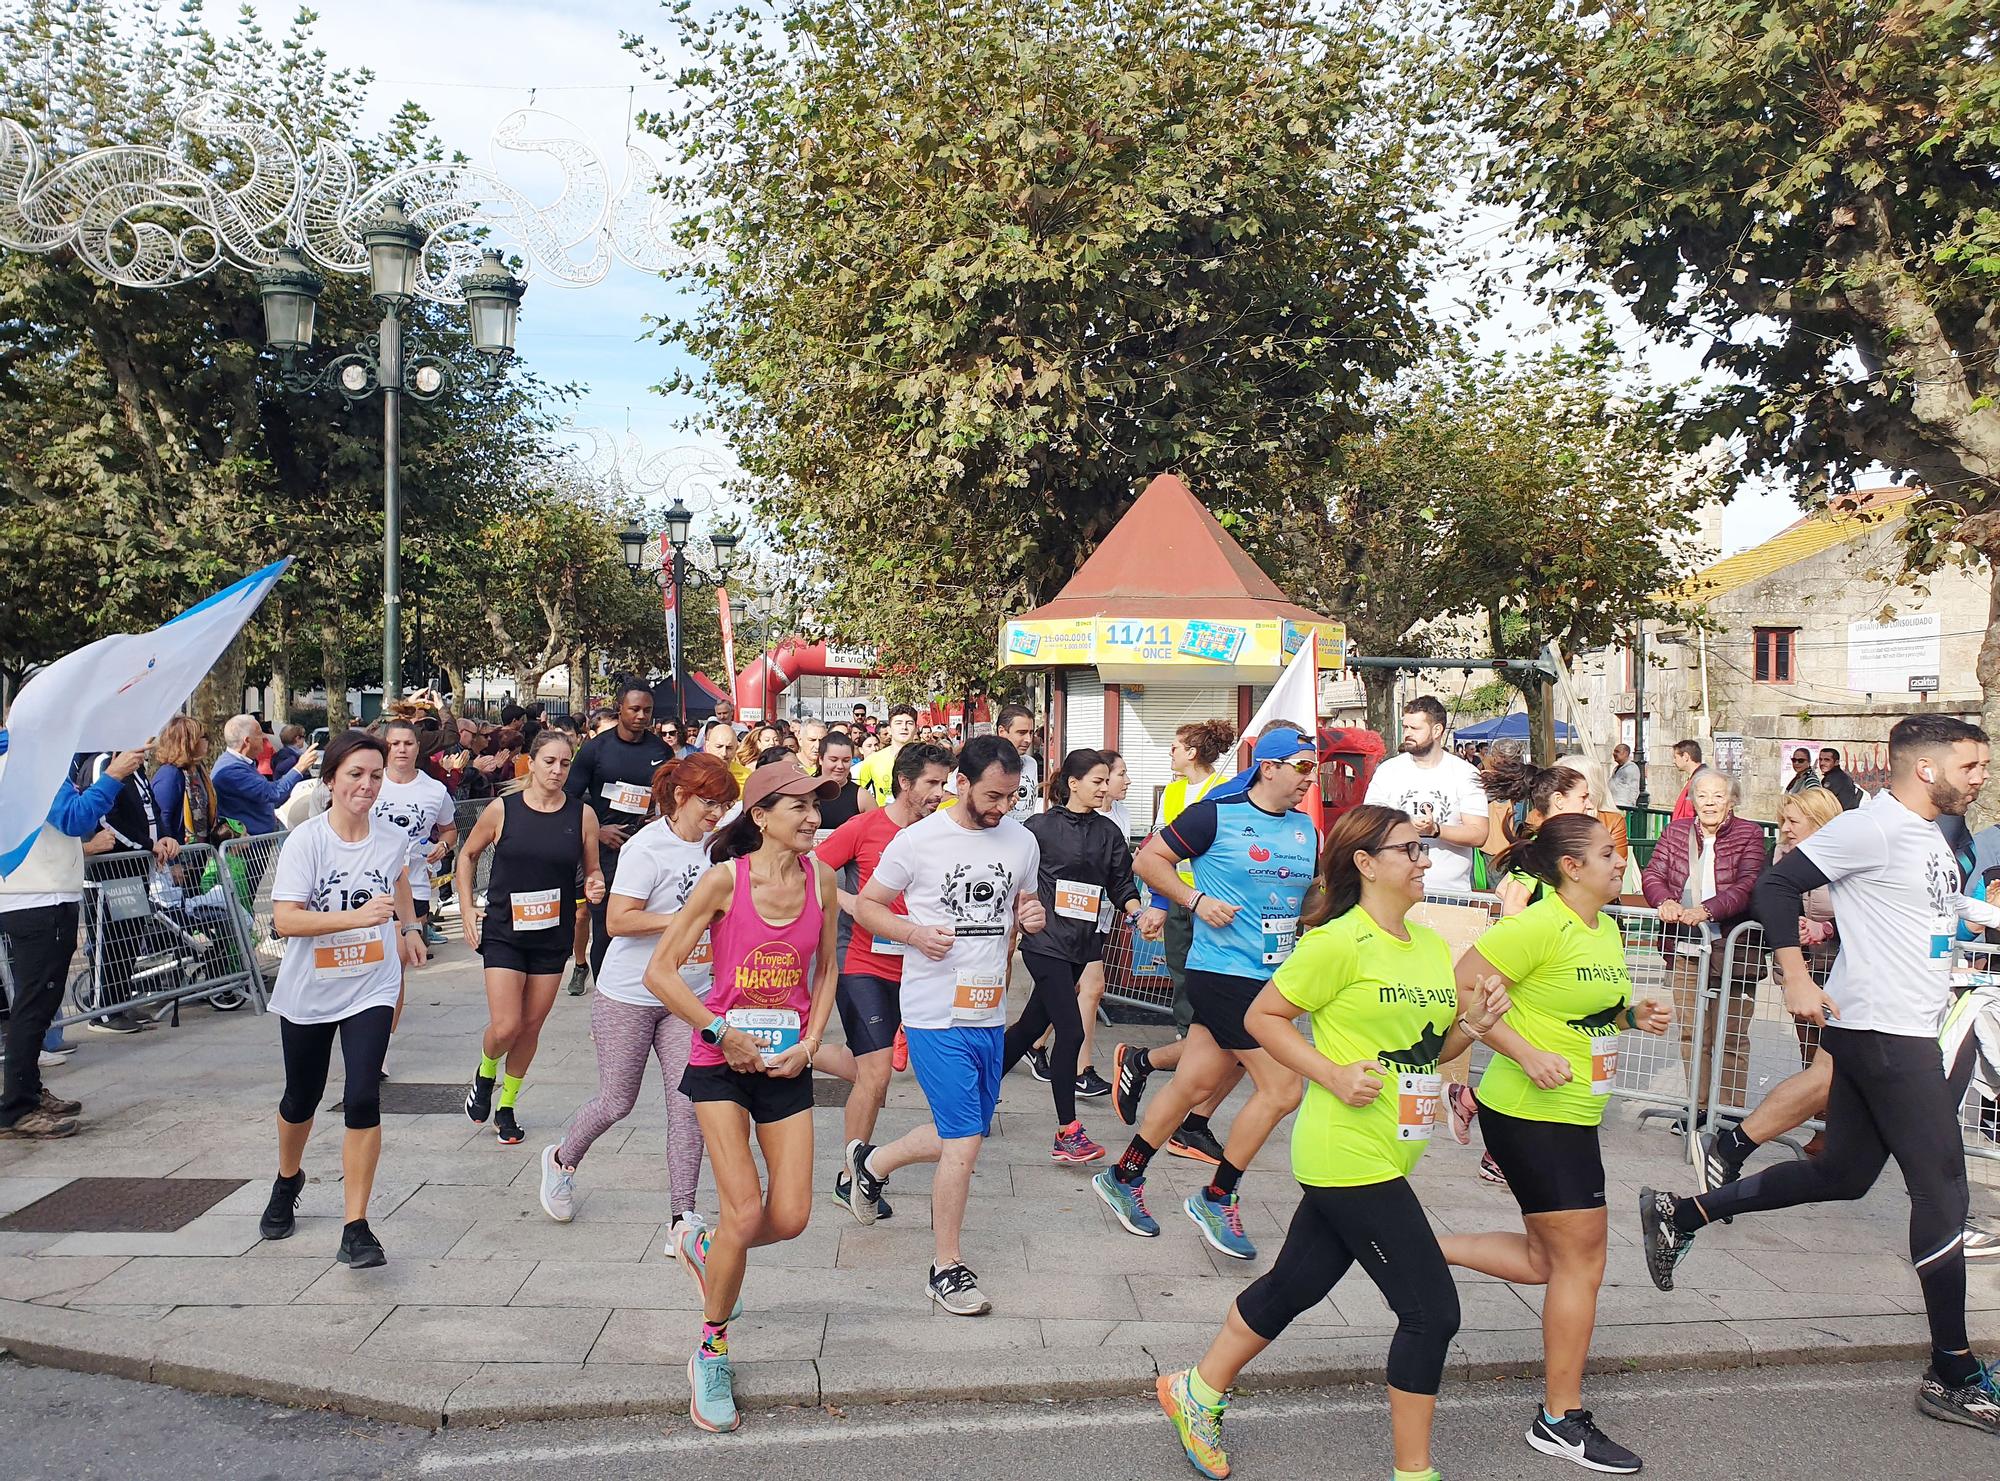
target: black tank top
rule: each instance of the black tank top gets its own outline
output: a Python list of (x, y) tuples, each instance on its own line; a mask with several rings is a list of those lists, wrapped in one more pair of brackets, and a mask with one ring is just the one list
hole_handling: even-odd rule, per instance
[[(559, 810), (544, 813), (529, 806), (525, 791), (501, 797), (503, 812), (502, 836), (494, 848), (484, 923), (486, 934), (531, 943), (571, 941), (582, 856), (583, 799), (566, 796)], [(557, 912), (553, 925), (517, 929), (514, 895), (545, 895), (554, 890)], [(536, 922), (542, 918), (541, 901), (524, 902), (524, 919)]]

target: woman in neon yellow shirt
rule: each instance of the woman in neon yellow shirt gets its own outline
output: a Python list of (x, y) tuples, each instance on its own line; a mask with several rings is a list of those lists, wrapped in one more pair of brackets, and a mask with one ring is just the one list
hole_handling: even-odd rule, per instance
[[(1157, 1394), (1197, 1472), (1213, 1478), (1230, 1474), (1219, 1430), (1229, 1388), (1242, 1368), (1359, 1262), (1399, 1316), (1387, 1366), (1396, 1475), (1400, 1481), (1438, 1481), (1430, 1462), (1430, 1431), (1445, 1358), (1459, 1322), (1459, 1301), (1446, 1261), (1407, 1177), (1429, 1141), (1437, 1115), (1441, 1061), (1463, 1053), (1509, 1009), (1500, 979), (1453, 983), (1449, 949), (1438, 934), (1405, 918), (1422, 896), (1430, 849), (1405, 812), (1364, 805), (1347, 812), (1330, 828), (1316, 880), (1298, 924), (1304, 934), (1246, 1013), (1246, 1027), (1272, 1057), (1308, 1081), (1292, 1140), (1293, 1166), (1304, 1193), (1275, 1266), (1238, 1296), (1221, 1331), (1196, 1367), (1158, 1379)], [(1292, 1024), (1302, 1010), (1311, 1014), (1313, 1042), (1307, 1045)]]
[(1451, 1235), (1439, 1241), (1449, 1263), (1521, 1285), (1544, 1285), (1545, 1399), (1526, 1436), (1532, 1447), (1605, 1473), (1638, 1471), (1640, 1458), (1604, 1434), (1582, 1406), (1581, 1385), (1605, 1263), (1607, 1239), (1605, 1183), (1598, 1133), (1616, 1072), (1620, 1034), (1629, 1029), (1661, 1034), (1671, 1022), (1671, 1008), (1659, 1000), (1630, 1003), (1630, 982), (1621, 930), (1605, 910), (1622, 892), (1623, 864), (1610, 833), (1592, 813), (1549, 816), (1539, 828), (1525, 827), (1496, 863), (1501, 878), (1522, 870), (1546, 886), (1542, 898), (1488, 930), (1457, 962), (1457, 980), (1464, 990), (1496, 971), (1506, 980), (1513, 1005), (1503, 1022), (1484, 1036), (1494, 1055), (1477, 1087), (1482, 1133), (1523, 1214), (1524, 1232)]

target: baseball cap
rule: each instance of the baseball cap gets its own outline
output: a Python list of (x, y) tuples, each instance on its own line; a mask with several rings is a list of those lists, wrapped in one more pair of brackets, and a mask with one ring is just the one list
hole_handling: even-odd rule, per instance
[(756, 767), (744, 781), (741, 804), (744, 813), (776, 796), (811, 796), (823, 800), (830, 798), (839, 790), (837, 783), (808, 774), (794, 756)]
[(1258, 764), (1265, 761), (1284, 762), (1302, 754), (1317, 754), (1316, 741), (1285, 725), (1275, 725), (1265, 731), (1254, 746), (1250, 763), (1234, 777), (1212, 789), (1207, 795), (1208, 799), (1219, 800), (1241, 795), (1249, 790), (1258, 775)]

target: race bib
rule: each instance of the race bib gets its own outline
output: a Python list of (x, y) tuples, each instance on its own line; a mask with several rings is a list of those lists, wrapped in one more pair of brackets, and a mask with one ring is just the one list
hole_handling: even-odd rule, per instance
[(1399, 1072), (1395, 1078), (1398, 1101), (1397, 1136), (1398, 1141), (1427, 1141), (1431, 1138), (1439, 1103), (1441, 1077), (1439, 1073)]
[(875, 954), (885, 958), (904, 958), (908, 952), (904, 943), (879, 936), (873, 937)]
[(386, 960), (385, 946), (379, 927), (367, 927), (318, 937), (314, 944), (314, 969), (316, 976), (326, 979), (367, 975)]
[(1611, 1094), (1619, 1055), (1616, 1039), (1594, 1040), (1591, 1053), (1591, 1090), (1594, 1095), (1607, 1096)]
[(514, 892), (509, 899), (513, 929), (518, 932), (550, 929), (559, 924), (561, 889)]
[(601, 789), (601, 794), (613, 811), (642, 816), (649, 806), (650, 796), (648, 789), (636, 784), (624, 782), (606, 782)]
[(797, 1011), (789, 1009), (766, 1009), (732, 1008), (725, 1015), (727, 1023), (753, 1039), (758, 1045), (761, 1056), (767, 1064), (800, 1042), (801, 1020)]
[(1297, 929), (1297, 916), (1282, 917), (1264, 917), (1261, 922), (1262, 946), (1262, 963), (1267, 966), (1281, 964), (1291, 953), (1295, 944)]
[(1103, 889), (1100, 885), (1057, 879), (1054, 896), (1054, 913), (1061, 918), (1095, 923), (1098, 919), (1103, 897)]
[(977, 1019), (987, 1017), (1000, 1007), (1004, 999), (1006, 980), (1005, 972), (966, 972), (957, 975), (952, 1012), (953, 1019)]
[(711, 965), (713, 959), (711, 942), (709, 934), (705, 932), (685, 959), (684, 965)]

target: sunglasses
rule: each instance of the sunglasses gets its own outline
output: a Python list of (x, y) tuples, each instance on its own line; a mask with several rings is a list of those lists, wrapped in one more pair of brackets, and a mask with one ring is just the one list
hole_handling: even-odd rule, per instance
[(1288, 769), (1301, 776), (1311, 776), (1316, 771), (1318, 763), (1315, 759), (1307, 758), (1301, 758), (1290, 761), (1269, 763), (1284, 769)]
[(1431, 852), (1431, 844), (1426, 840), (1412, 840), (1404, 843), (1389, 845), (1368, 851), (1372, 854), (1402, 852), (1412, 864), (1428, 858)]

